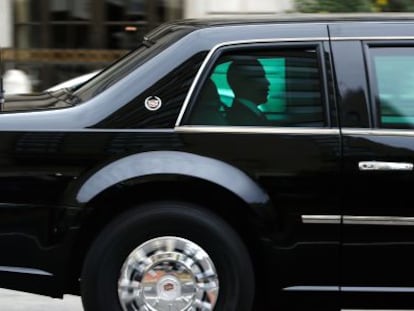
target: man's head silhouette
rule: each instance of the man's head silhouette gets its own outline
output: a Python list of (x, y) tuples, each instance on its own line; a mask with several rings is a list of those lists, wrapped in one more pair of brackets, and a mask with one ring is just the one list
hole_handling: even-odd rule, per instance
[(266, 103), (270, 84), (265, 75), (265, 72), (261, 63), (256, 58), (250, 57), (239, 57), (233, 61), (229, 67), (227, 74), (227, 80), (233, 91), (236, 99), (243, 99), (248, 100), (257, 105)]

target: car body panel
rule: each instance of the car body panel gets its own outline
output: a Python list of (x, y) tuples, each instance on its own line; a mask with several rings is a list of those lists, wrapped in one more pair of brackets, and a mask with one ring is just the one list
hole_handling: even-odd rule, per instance
[[(341, 97), (340, 109), (343, 143), (343, 193), (341, 198), (343, 219), (342, 240), (342, 280), (344, 308), (412, 309), (414, 305), (412, 301), (413, 275), (410, 271), (413, 251), (413, 227), (408, 220), (414, 215), (411, 208), (413, 201), (410, 190), (414, 181), (412, 171), (398, 170), (361, 170), (360, 166), (362, 162), (375, 163), (381, 161), (388, 163), (413, 163), (412, 130), (381, 129), (377, 121), (378, 108), (375, 103), (374, 87), (368, 75), (369, 67), (368, 46), (413, 46), (414, 42), (412, 35), (414, 28), (413, 22), (402, 22), (390, 23), (385, 27), (378, 22), (362, 28), (357, 25), (344, 25), (338, 24), (329, 26), (332, 37), (339, 39), (332, 41), (334, 64), (338, 78), (339, 93)], [(351, 62), (344, 59), (344, 55), (353, 55)]]
[[(9, 98), (0, 115), (0, 248), (8, 251), (0, 257), (0, 286), (58, 296), (67, 291), (67, 283), (78, 279), (67, 271), (76, 257), (81, 259), (87, 249), (78, 246), (90, 227), (96, 229), (88, 239), (94, 240), (100, 229), (93, 226), (94, 217), (113, 209), (116, 217), (119, 207), (102, 204), (114, 191), (123, 199), (116, 202), (133, 204), (142, 198), (131, 195), (144, 184), (160, 198), (171, 193), (159, 185), (177, 183), (186, 178), (187, 185), (201, 181), (223, 191), (197, 194), (200, 201), (214, 195), (231, 194), (240, 207), (249, 209), (247, 215), (258, 215), (242, 232), (256, 238), (254, 252), (264, 303), (267, 308), (291, 310), (307, 307), (317, 310), (337, 310), (341, 308), (378, 307), (378, 289), (411, 288), (411, 274), (402, 275), (409, 268), (411, 249), (411, 227), (374, 225), (367, 227), (348, 222), (358, 216), (388, 216), (411, 217), (409, 188), (413, 174), (360, 172), (357, 167), (360, 161), (412, 162), (412, 135), (408, 132), (377, 131), (367, 75), (363, 43), (367, 40), (409, 40), (413, 24), (407, 21), (330, 21), (322, 19), (299, 21), (292, 19), (284, 21), (185, 22), (168, 25), (153, 34), (152, 39), (163, 33), (169, 33), (171, 41), (162, 41), (134, 65), (123, 70), (106, 69), (73, 92), (60, 91), (28, 97), (28, 102), (19, 103), (21, 111), (12, 110), (16, 103)], [(207, 73), (221, 52), (229, 48), (257, 47), (306, 46), (317, 47), (325, 122), (325, 127), (239, 126), (208, 126), (188, 123), (188, 115), (197, 99)], [(146, 100), (155, 96), (163, 102), (158, 111), (150, 111), (145, 105)], [(50, 103), (53, 109), (31, 109), (33, 98)], [(402, 203), (391, 211), (380, 204), (394, 202), (395, 194)], [(403, 299), (397, 304), (381, 304), (386, 308), (412, 306)], [(233, 223), (242, 223), (246, 214), (234, 212)], [(214, 207), (217, 213), (227, 208), (226, 202)], [(173, 194), (185, 199), (185, 191)], [(405, 296), (400, 291), (391, 298)], [(129, 191), (130, 196), (122, 197), (123, 191)]]
[[(191, 146), (192, 153), (207, 154), (211, 157), (221, 159), (245, 171), (262, 185), (269, 195), (275, 208), (277, 221), (270, 248), (267, 255), (266, 266), (272, 266), (266, 282), (272, 281), (268, 296), (274, 295), (276, 301), (283, 301), (284, 309), (297, 308), (297, 297), (312, 293), (310, 301), (313, 307), (323, 310), (336, 309), (340, 306), (337, 299), (339, 291), (326, 291), (325, 288), (339, 288), (339, 267), (336, 263), (339, 259), (340, 223), (304, 223), (303, 215), (340, 215), (338, 200), (340, 164), (340, 135), (337, 127), (335, 102), (327, 98), (332, 98), (331, 89), (327, 86), (332, 84), (331, 76), (324, 74), (326, 102), (326, 120), (329, 126), (322, 128), (214, 126), (189, 125), (188, 112), (197, 102), (197, 97), (206, 75), (220, 54), (228, 48), (237, 49), (260, 47), (274, 48), (309, 46), (318, 46), (324, 58), (320, 60), (322, 68), (330, 68), (329, 57), (329, 45), (324, 44), (328, 34), (326, 25), (309, 25), (308, 33), (293, 33), (290, 39), (280, 39), (235, 40), (222, 43), (211, 50), (193, 84), (177, 123), (176, 130), (182, 133), (185, 145)], [(324, 303), (317, 303), (315, 297), (325, 297)], [(292, 269), (287, 272), (284, 267), (287, 261)], [(268, 306), (278, 307), (277, 302), (268, 302)], [(312, 255), (306, 250), (311, 248), (317, 250)], [(298, 151), (293, 156), (292, 150)]]

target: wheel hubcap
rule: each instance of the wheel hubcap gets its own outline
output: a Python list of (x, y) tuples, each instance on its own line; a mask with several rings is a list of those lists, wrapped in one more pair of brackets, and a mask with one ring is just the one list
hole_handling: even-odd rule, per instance
[(170, 311), (202, 311), (213, 310), (218, 296), (219, 287), (217, 274), (213, 262), (205, 251), (198, 245), (188, 240), (176, 237), (161, 237), (149, 241), (137, 247), (128, 257), (122, 267), (118, 285), (119, 300), (124, 311), (159, 311), (163, 310)]

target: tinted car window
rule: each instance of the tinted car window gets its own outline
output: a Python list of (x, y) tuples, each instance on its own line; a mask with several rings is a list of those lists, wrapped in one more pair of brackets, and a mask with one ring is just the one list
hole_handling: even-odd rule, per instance
[(384, 128), (414, 128), (414, 48), (408, 47), (397, 47), (395, 48), (371, 48), (370, 53), (371, 73), (372, 87), (378, 111), (380, 126)]
[[(207, 52), (202, 52), (195, 55), (184, 63), (178, 65), (176, 69), (167, 74), (165, 77), (140, 94), (130, 102), (95, 126), (101, 128), (170, 128), (174, 127), (176, 121), (183, 103), (193, 80), (203, 61)], [(155, 111), (149, 110), (143, 103), (155, 95), (162, 103), (161, 107)]]
[[(287, 49), (233, 51), (222, 54), (217, 61), (202, 88), (197, 99), (189, 119), (189, 124), (197, 125), (223, 125), (290, 126), (325, 126), (321, 77), (317, 50), (313, 48), (295, 48)], [(256, 114), (258, 118), (241, 116), (244, 112)], [(247, 106), (242, 108), (238, 109), (235, 105)]]
[(179, 27), (167, 27), (164, 25), (150, 33), (139, 46), (136, 50), (132, 51), (97, 75), (97, 76), (81, 86), (74, 92), (74, 97), (78, 98), (78, 102), (83, 102), (88, 100), (102, 92), (146, 62), (160, 53), (169, 47), (187, 34), (193, 30), (191, 28)]

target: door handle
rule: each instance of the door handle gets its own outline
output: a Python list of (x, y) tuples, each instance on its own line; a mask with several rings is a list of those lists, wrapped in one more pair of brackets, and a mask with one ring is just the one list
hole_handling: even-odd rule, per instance
[(362, 161), (360, 162), (359, 163), (359, 170), (362, 171), (412, 171), (414, 166), (412, 163), (394, 162), (369, 161)]

